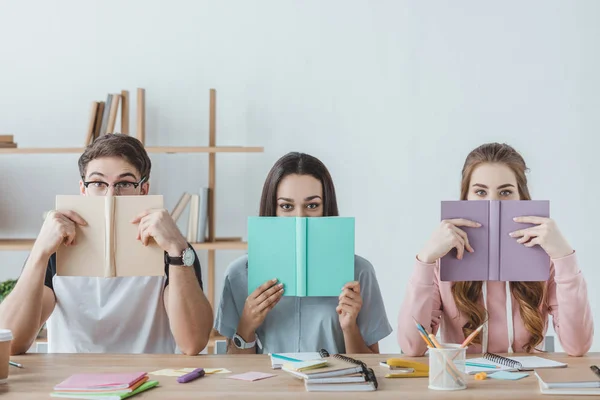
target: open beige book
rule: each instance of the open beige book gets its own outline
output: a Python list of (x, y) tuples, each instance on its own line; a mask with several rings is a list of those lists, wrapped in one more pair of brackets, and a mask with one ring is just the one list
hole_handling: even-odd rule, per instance
[(151, 239), (146, 247), (137, 239), (138, 225), (130, 222), (138, 215), (148, 209), (163, 208), (163, 196), (56, 196), (56, 210), (71, 210), (77, 212), (89, 224), (85, 226), (77, 226), (75, 246), (60, 246), (57, 252), (57, 275), (62, 276), (122, 277), (127, 276), (164, 276), (164, 251)]

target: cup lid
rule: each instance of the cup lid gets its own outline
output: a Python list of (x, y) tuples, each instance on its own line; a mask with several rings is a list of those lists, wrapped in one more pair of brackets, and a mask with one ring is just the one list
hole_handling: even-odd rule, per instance
[(7, 329), (0, 329), (0, 341), (9, 341), (13, 339), (12, 331)]

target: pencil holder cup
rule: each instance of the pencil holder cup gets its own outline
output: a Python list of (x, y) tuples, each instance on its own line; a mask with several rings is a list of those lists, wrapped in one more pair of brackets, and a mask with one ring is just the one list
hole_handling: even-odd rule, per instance
[(429, 347), (429, 389), (436, 390), (460, 390), (468, 388), (465, 375), (465, 370), (466, 348), (462, 348), (456, 344), (446, 344), (439, 348), (433, 348)]

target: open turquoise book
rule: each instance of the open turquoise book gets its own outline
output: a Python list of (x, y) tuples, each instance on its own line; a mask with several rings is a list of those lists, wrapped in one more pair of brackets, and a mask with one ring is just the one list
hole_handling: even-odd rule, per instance
[(284, 296), (339, 296), (344, 285), (354, 280), (354, 248), (355, 226), (354, 218), (340, 217), (319, 217), (307, 218), (285, 217), (250, 217), (248, 221), (248, 294), (252, 293), (257, 287), (271, 279), (277, 278), (284, 286)]

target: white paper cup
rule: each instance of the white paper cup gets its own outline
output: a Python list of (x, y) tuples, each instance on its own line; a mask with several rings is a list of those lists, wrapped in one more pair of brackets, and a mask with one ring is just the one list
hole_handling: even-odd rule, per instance
[(466, 348), (460, 348), (460, 345), (454, 344), (446, 344), (441, 348), (429, 348), (429, 389), (436, 390), (462, 390), (467, 388), (465, 373)]
[(6, 329), (0, 329), (0, 384), (6, 383), (8, 377), (9, 371), (10, 347), (13, 336), (11, 331)]

